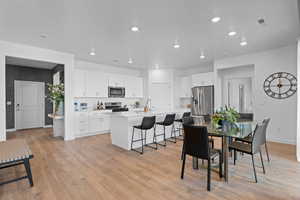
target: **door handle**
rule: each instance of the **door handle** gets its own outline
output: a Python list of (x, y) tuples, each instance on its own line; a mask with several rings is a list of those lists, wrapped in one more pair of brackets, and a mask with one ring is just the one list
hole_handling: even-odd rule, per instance
[(19, 111), (20, 104), (16, 104), (16, 111)]

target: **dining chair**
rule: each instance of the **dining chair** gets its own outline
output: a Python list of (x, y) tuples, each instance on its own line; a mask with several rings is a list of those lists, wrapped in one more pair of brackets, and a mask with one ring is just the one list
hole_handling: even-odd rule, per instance
[[(265, 118), (267, 119), (264, 119), (262, 123), (266, 124), (265, 125), (264, 134), (265, 137), (263, 138), (264, 140), (264, 144), (267, 156), (268, 162), (270, 162), (270, 158), (268, 149), (267, 144), (266, 136), (267, 134), (267, 130), (270, 120), (270, 118)], [(253, 136), (251, 132), (247, 137), (243, 138), (237, 138), (236, 141), (239, 141), (247, 143), (251, 143), (253, 139)]]
[(215, 157), (219, 156), (219, 176), (222, 177), (222, 154), (220, 150), (210, 148), (207, 127), (201, 126), (195, 126), (187, 124), (183, 124), (184, 130), (184, 139), (183, 158), (181, 174), (181, 179), (185, 178), (184, 177), (185, 163), (186, 159), (186, 155), (189, 155), (195, 158), (199, 159), (208, 160), (207, 175), (207, 190), (210, 191), (211, 179), (211, 159), (215, 158)]
[[(186, 117), (182, 118), (182, 124), (185, 125), (193, 125), (195, 122), (193, 117), (191, 116)], [(211, 146), (211, 148), (214, 148), (214, 139), (210, 137), (209, 138), (209, 143)], [(183, 160), (183, 153), (184, 145), (183, 143), (182, 148), (181, 160)], [(184, 139), (184, 132), (183, 134), (183, 141)]]
[(262, 165), (264, 175), (266, 173), (265, 170), (262, 155), (261, 150), (261, 146), (265, 144), (265, 136), (264, 132), (266, 124), (267, 123), (263, 123), (261, 124), (257, 124), (255, 129), (253, 133), (252, 141), (249, 143), (245, 143), (240, 141), (236, 141), (232, 142), (229, 146), (229, 150), (233, 150), (234, 152), (234, 166), (236, 163), (236, 152), (240, 152), (248, 154), (250, 154), (252, 158), (252, 162), (255, 179), (256, 184), (257, 182), (257, 178), (255, 166), (254, 157), (255, 154), (259, 153)]

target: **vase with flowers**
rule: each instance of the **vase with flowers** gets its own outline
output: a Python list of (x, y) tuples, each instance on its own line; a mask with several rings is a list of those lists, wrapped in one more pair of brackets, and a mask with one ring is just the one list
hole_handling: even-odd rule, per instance
[(60, 107), (64, 101), (64, 84), (62, 83), (60, 84), (54, 84), (56, 85), (51, 84), (47, 84), (49, 92), (49, 97), (48, 95), (49, 100), (53, 103), (54, 107), (54, 115), (57, 115), (58, 112)]
[(212, 116), (212, 121), (214, 126), (221, 126), (221, 127), (225, 124), (231, 124), (236, 123), (240, 116), (238, 112), (233, 108), (226, 106), (225, 106), (216, 111)]

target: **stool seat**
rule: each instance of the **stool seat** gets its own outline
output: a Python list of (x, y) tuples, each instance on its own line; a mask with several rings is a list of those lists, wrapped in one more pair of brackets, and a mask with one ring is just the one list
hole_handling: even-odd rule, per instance
[(179, 122), (182, 123), (184, 121), (181, 119), (175, 119), (175, 122)]
[(134, 125), (136, 126), (132, 126), (137, 129), (142, 129), (143, 131), (142, 125)]

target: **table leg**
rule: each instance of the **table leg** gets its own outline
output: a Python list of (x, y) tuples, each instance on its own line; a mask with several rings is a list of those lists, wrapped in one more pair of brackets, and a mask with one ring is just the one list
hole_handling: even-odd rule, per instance
[(228, 182), (228, 139), (227, 137), (223, 137), (223, 156), (224, 160), (223, 158), (224, 166), (224, 174), (225, 182)]

